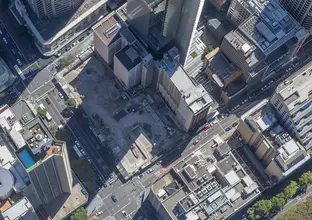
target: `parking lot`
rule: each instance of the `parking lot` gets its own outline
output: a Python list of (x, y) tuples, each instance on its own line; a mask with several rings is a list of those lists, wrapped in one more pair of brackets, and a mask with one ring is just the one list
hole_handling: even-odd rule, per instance
[(92, 57), (75, 70), (71, 72), (64, 77), (69, 84), (74, 87), (81, 102), (81, 105), (87, 114), (92, 120), (99, 138), (103, 141), (103, 144), (111, 149), (114, 154), (117, 167), (127, 172), (133, 173), (141, 167), (147, 166), (152, 159), (165, 149), (169, 148), (178, 137), (180, 133), (178, 130), (171, 127), (172, 125), (167, 121), (164, 123), (158, 115), (158, 111), (164, 111), (163, 105), (159, 108), (150, 102), (143, 93), (134, 98), (129, 99), (110, 74), (108, 69), (96, 58)]

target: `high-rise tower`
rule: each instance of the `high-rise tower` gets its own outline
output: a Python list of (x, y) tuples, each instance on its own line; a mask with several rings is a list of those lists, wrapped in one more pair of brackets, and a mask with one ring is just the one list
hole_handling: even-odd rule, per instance
[(27, 1), (29, 5), (37, 16), (40, 18), (42, 17), (46, 17), (50, 18), (59, 16), (69, 11), (74, 9), (80, 5), (83, 1), (84, 0), (27, 0)]
[(173, 40), (177, 32), (180, 19), (181, 9), (182, 11), (183, 0), (128, 0), (127, 8), (128, 16), (132, 28), (145, 44), (156, 53), (156, 54)]
[(281, 5), (297, 20), (300, 24), (308, 30), (310, 30), (312, 27), (312, 0), (280, 0)]

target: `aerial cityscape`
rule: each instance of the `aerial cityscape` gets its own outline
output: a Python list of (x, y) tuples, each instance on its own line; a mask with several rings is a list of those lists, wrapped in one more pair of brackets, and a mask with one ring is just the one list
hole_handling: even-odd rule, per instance
[(281, 220), (312, 219), (312, 0), (0, 0), (0, 220), (131, 220), (241, 220), (272, 219)]

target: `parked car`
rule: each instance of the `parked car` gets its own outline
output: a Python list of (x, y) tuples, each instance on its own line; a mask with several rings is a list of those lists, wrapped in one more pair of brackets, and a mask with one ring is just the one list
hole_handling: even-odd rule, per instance
[(96, 216), (99, 216), (103, 214), (103, 211), (100, 211), (96, 213)]
[(210, 129), (212, 127), (210, 125), (206, 125), (204, 128), (204, 131), (206, 131)]
[(17, 54), (15, 49), (13, 49), (11, 50), (14, 55), (16, 55)]
[(7, 46), (8, 43), (7, 39), (3, 37), (2, 39)]
[(66, 123), (64, 119), (61, 119), (60, 122), (62, 125), (66, 125), (64, 124)]
[(48, 102), (46, 103), (50, 105), (51, 103), (51, 102), (47, 96), (45, 99), (46, 102)]
[(82, 190), (81, 188), (81, 191), (83, 195), (87, 195), (87, 191), (83, 188)]
[(22, 66), (22, 62), (18, 59), (16, 60), (18, 65), (21, 66)]
[(232, 124), (232, 127), (236, 127), (238, 124), (238, 122), (236, 122)]
[(115, 196), (113, 195), (111, 195), (111, 199), (115, 202), (117, 202), (117, 200)]
[(125, 211), (123, 209), (122, 213), (124, 217), (127, 217), (127, 215)]
[(227, 132), (231, 130), (232, 128), (233, 127), (228, 127), (224, 130)]
[(58, 92), (59, 97), (62, 99), (64, 99), (64, 97), (61, 92)]

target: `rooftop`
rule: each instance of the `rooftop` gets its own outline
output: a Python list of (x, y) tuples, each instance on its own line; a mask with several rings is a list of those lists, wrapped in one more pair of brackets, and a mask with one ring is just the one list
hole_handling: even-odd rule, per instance
[(31, 151), (31, 149), (26, 146), (20, 149), (16, 152), (15, 152), (17, 156), (23, 165), (24, 165), (26, 172), (29, 172), (38, 166), (53, 155), (58, 155), (62, 154), (62, 149), (63, 151), (62, 145), (64, 145), (60, 142), (53, 142), (52, 145), (46, 148), (35, 154)]
[(312, 79), (311, 74), (312, 76), (312, 65), (311, 67), (312, 62), (310, 62), (289, 77), (277, 86), (276, 93), (279, 93), (291, 110), (296, 104), (296, 103), (300, 103), (307, 99), (310, 95), (312, 91), (311, 87)]
[(5, 220), (28, 219), (26, 220), (38, 220), (38, 218), (31, 204), (27, 198), (25, 197), (24, 197), (8, 209), (0, 214), (1, 217), (1, 215), (3, 216)]
[(245, 61), (249, 68), (255, 67), (257, 63), (270, 55), (268, 62), (271, 63), (277, 59), (281, 59), (286, 52), (284, 47), (291, 47), (291, 46), (307, 36), (307, 31), (298, 24), (279, 4), (276, 0), (267, 1), (253, 0), (247, 1), (254, 12), (246, 21), (239, 25), (238, 29), (229, 33), (225, 36), (225, 40), (228, 41), (231, 46), (238, 51), (245, 57)]
[(219, 219), (228, 217), (236, 211), (240, 207), (259, 194), (256, 190), (259, 186), (251, 179), (229, 151), (225, 152), (221, 155), (216, 152), (219, 147), (230, 149), (226, 144), (219, 136), (215, 136), (208, 142), (184, 157), (175, 162), (172, 169), (162, 177), (153, 183), (151, 190), (160, 201), (168, 212), (172, 219), (177, 219), (183, 216), (194, 216), (196, 220), (200, 216), (205, 216), (205, 219)]
[(43, 123), (39, 118), (36, 118), (23, 127), (23, 128), (20, 132), (23, 138), (31, 149), (33, 150), (37, 148), (42, 148), (47, 143), (53, 139), (52, 135), (50, 133)]
[(128, 45), (115, 54), (116, 58), (123, 64), (125, 68), (129, 71), (139, 64), (140, 64), (142, 60), (139, 55), (137, 51), (131, 46)]
[(113, 12), (106, 16), (95, 25), (92, 28), (95, 34), (103, 41), (105, 45), (108, 45), (120, 38), (120, 37), (119, 33), (122, 27), (121, 25), (115, 17), (115, 12)]

